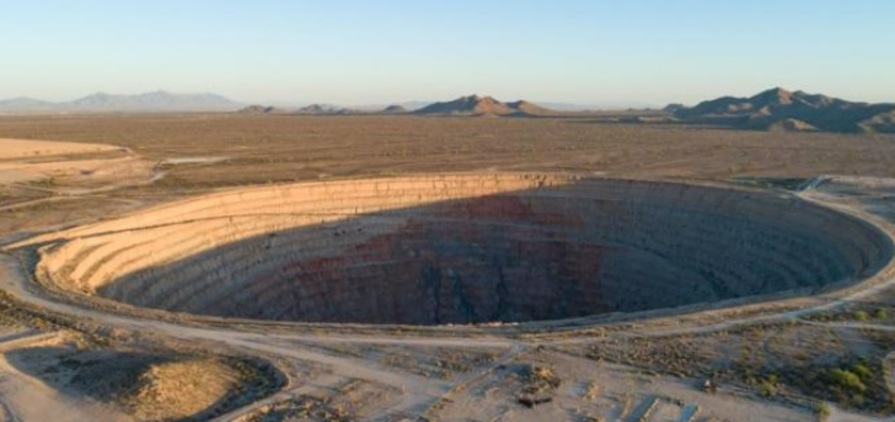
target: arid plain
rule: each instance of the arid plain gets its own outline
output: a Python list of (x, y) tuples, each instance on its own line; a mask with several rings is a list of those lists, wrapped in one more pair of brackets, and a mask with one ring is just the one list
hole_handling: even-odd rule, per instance
[(476, 118), (399, 115), (320, 116), (188, 113), (0, 117), (0, 277), (2, 316), (0, 399), (4, 420), (423, 420), (736, 421), (889, 420), (895, 413), (895, 268), (892, 238), (895, 228), (895, 135), (774, 132), (661, 122), (619, 123), (605, 116)]

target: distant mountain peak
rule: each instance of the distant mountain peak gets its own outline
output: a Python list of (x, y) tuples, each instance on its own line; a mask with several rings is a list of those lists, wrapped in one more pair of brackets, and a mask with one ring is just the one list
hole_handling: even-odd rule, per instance
[(822, 131), (845, 132), (870, 131), (885, 132), (895, 130), (887, 121), (885, 115), (895, 110), (895, 104), (872, 104), (852, 102), (819, 94), (810, 94), (800, 90), (793, 92), (777, 87), (759, 93), (751, 97), (743, 98), (726, 96), (702, 102), (693, 107), (675, 107), (670, 110), (675, 117), (689, 121), (723, 124), (753, 129), (799, 131)]
[(238, 110), (237, 113), (242, 114), (287, 114), (291, 112), (288, 110), (273, 106), (267, 106), (254, 104), (245, 107)]
[[(777, 86), (764, 91), (758, 95), (766, 94), (764, 95), (773, 95), (779, 97), (786, 97), (790, 96), (794, 93), (782, 87)], [(801, 91), (796, 91), (799, 92)]]
[(332, 105), (315, 103), (301, 108), (296, 111), (297, 114), (326, 115), (333, 115), (356, 114), (358, 113), (358, 111), (336, 106)]
[(151, 111), (155, 112), (194, 111), (228, 111), (237, 109), (243, 105), (230, 100), (220, 95), (211, 93), (172, 93), (163, 89), (139, 94), (130, 95), (112, 94), (103, 91), (99, 91), (71, 101), (54, 103), (31, 99), (25, 101), (18, 99), (0, 101), (0, 109), (13, 110), (27, 110), (36, 109), (43, 110), (96, 112), (100, 111), (123, 112), (132, 112)]
[(13, 110), (45, 110), (53, 107), (55, 104), (53, 103), (33, 98), (31, 97), (22, 96), (0, 101), (0, 109)]
[(465, 101), (474, 102), (480, 101), (485, 99), (489, 99), (493, 100), (494, 99), (490, 96), (484, 96), (477, 94), (473, 94), (458, 98)]
[(776, 87), (762, 92), (750, 98), (762, 106), (767, 105), (787, 105), (792, 103), (793, 99), (793, 93), (781, 87)]
[(382, 111), (383, 113), (388, 114), (401, 114), (406, 113), (409, 111), (403, 106), (395, 104), (385, 107)]
[(507, 116), (544, 115), (552, 113), (553, 111), (523, 100), (507, 103), (502, 102), (490, 96), (473, 94), (450, 101), (433, 103), (416, 111), (415, 114), (428, 115), (460, 115), (483, 116)]

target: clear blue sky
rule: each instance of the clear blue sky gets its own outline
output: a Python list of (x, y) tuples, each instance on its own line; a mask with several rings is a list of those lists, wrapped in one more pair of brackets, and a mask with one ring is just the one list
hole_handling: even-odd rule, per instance
[(175, 1), (7, 0), (0, 9), (0, 98), (27, 96), (64, 101), (93, 92), (134, 93), (158, 89), (180, 92), (212, 91), (243, 101), (320, 102), (355, 104), (447, 99), (472, 93), (491, 94), (499, 98), (601, 104), (662, 104), (673, 101), (691, 102), (724, 94), (747, 95), (776, 85), (867, 101), (895, 101), (895, 1), (887, 0), (677, 0), (541, 0), (349, 0), (281, 1), (179, 0)]

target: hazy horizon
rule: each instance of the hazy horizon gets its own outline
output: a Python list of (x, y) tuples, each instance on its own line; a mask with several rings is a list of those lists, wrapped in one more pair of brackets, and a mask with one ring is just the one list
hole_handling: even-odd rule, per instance
[(776, 86), (868, 102), (895, 102), (895, 84), (885, 84), (895, 69), (895, 59), (885, 53), (895, 40), (889, 20), (895, 13), (895, 3), (875, 1), (810, 1), (727, 3), (693, 0), (668, 4), (658, 1), (628, 2), (567, 1), (559, 5), (533, 1), (509, 1), (428, 3), (405, 1), (261, 1), (246, 5), (207, 1), (128, 3), (95, 0), (79, 2), (44, 1), (9, 3), (0, 18), (7, 59), (0, 69), (0, 99), (24, 96), (53, 101), (67, 101), (99, 91), (117, 94), (134, 94), (161, 89), (177, 93), (212, 92), (246, 103), (284, 103), (379, 104), (414, 101), (439, 101), (475, 93), (503, 99), (594, 105), (662, 105), (672, 102), (692, 103), (723, 95), (746, 96)]

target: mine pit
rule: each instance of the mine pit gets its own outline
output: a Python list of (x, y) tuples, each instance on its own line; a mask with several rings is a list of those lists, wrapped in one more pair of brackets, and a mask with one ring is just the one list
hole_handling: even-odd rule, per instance
[(484, 173), (433, 175), (302, 183), (230, 190), (164, 205), (124, 217), (64, 231), (42, 247), (38, 272), (65, 289), (144, 307), (209, 316), (299, 322), (430, 325), (537, 321), (660, 309), (791, 291), (810, 292), (837, 282), (844, 285), (870, 276), (891, 259), (893, 247), (887, 236), (868, 223), (779, 191), (553, 174)]

